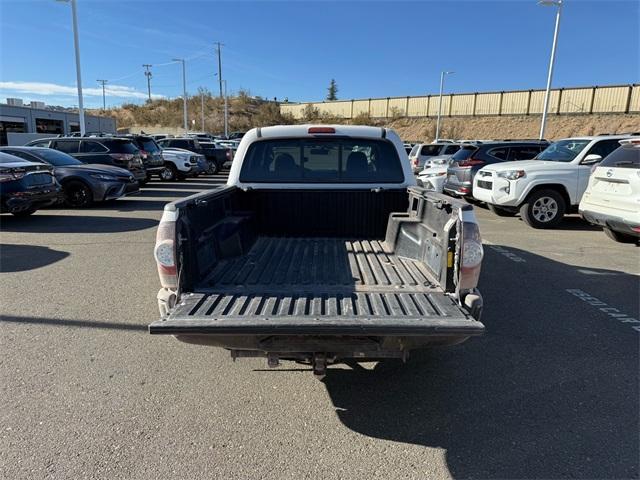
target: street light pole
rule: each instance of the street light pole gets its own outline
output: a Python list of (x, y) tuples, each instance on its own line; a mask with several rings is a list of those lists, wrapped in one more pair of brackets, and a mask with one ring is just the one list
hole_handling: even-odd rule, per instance
[(439, 101), (436, 130), (435, 139), (437, 142), (439, 139), (440, 130), (441, 116), (442, 102), (444, 83), (444, 79), (445, 75), (452, 74), (456, 72), (450, 71), (442, 71), (441, 74), (440, 84)]
[(545, 6), (556, 6), (557, 9), (552, 47), (548, 73), (547, 84), (544, 99), (543, 111), (539, 139), (544, 139), (548, 109), (549, 98), (555, 61), (556, 49), (563, 3), (562, 0), (540, 0), (537, 4)]
[(186, 68), (184, 59), (173, 59), (174, 62), (182, 62), (183, 90), (183, 115), (185, 135), (188, 133), (188, 129), (187, 106), (186, 83)]
[(103, 111), (107, 110), (106, 109), (106, 105), (105, 88), (105, 84), (108, 83), (108, 80), (100, 80), (100, 79), (96, 81), (99, 83), (101, 83), (102, 87), (103, 105)]
[(76, 0), (58, 0), (66, 3), (70, 2), (72, 14), (72, 24), (74, 41), (75, 57), (77, 81), (78, 101), (78, 105), (80, 129), (80, 133), (84, 136), (85, 130), (84, 112), (81, 75), (80, 57), (78, 33), (77, 17)]

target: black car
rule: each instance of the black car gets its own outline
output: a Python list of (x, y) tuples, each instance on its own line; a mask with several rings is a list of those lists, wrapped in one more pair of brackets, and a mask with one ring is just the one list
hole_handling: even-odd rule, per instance
[(147, 181), (150, 181), (152, 175), (159, 175), (164, 168), (164, 162), (161, 149), (152, 136), (139, 134), (141, 135), (126, 135), (121, 138), (131, 139), (140, 151), (141, 156), (147, 175)]
[(166, 138), (158, 141), (158, 144), (163, 148), (178, 148), (204, 155), (208, 163), (208, 169), (206, 173), (215, 174), (219, 172), (227, 161), (232, 158), (231, 149), (219, 147), (212, 142), (204, 142), (195, 138)]
[(484, 166), (500, 162), (532, 159), (548, 146), (549, 142), (545, 140), (533, 140), (529, 141), (494, 141), (464, 145), (450, 158), (447, 171), (447, 177), (443, 188), (445, 192), (457, 196), (472, 197), (472, 188), (475, 175)]
[(112, 200), (127, 195), (139, 193), (138, 183), (128, 170), (115, 166), (96, 164), (86, 164), (65, 153), (53, 149), (38, 147), (1, 147), (0, 151), (33, 162), (44, 163), (53, 167), (54, 174), (57, 180), (62, 186), (65, 203), (72, 207), (88, 207), (94, 202)]
[(146, 182), (147, 176), (139, 150), (132, 140), (123, 138), (111, 137), (83, 137), (79, 138), (64, 137), (60, 138), (39, 139), (30, 142), (26, 145), (52, 148), (68, 154), (84, 163), (110, 165), (123, 168), (129, 170), (136, 180), (141, 184)]
[(6, 153), (0, 152), (0, 213), (11, 213), (17, 216), (29, 216), (39, 208), (56, 204), (60, 202), (62, 198), (61, 187), (55, 178), (51, 166), (40, 163), (30, 162)]

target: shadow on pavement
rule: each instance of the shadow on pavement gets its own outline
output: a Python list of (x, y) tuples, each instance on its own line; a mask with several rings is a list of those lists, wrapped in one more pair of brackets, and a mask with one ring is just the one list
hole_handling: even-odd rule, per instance
[(2, 231), (37, 233), (110, 233), (142, 230), (156, 226), (158, 222), (151, 219), (114, 216), (59, 215), (50, 215), (42, 211), (27, 218), (7, 217), (2, 219)]
[(454, 478), (638, 478), (638, 394), (638, 334), (630, 326), (606, 315), (595, 307), (569, 294), (566, 289), (582, 289), (637, 318), (637, 300), (629, 299), (638, 289), (638, 277), (618, 272), (606, 278), (607, 287), (603, 289), (601, 276), (583, 274), (575, 267), (505, 246), (527, 262), (516, 263), (487, 248), (480, 288), (486, 301), (482, 320), (488, 330), (485, 336), (455, 347), (414, 353), (408, 364), (380, 363), (373, 369), (331, 369), (324, 381), (339, 418), (349, 429), (371, 437), (446, 449), (448, 468)]
[(68, 252), (51, 249), (47, 247), (30, 245), (4, 244), (0, 244), (0, 273), (18, 272), (31, 270), (43, 267), (52, 264), (69, 256)]
[(9, 323), (29, 324), (38, 325), (47, 325), (65, 327), (105, 329), (125, 330), (136, 331), (148, 331), (147, 325), (130, 324), (115, 322), (105, 322), (78, 320), (61, 319), (37, 317), (7, 316), (2, 315), (0, 322)]

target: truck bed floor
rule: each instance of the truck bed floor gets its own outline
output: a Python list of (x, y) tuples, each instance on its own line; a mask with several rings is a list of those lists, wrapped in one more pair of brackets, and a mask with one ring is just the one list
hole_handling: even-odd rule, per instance
[(150, 332), (159, 334), (200, 333), (234, 334), (247, 332), (291, 334), (314, 333), (318, 334), (349, 333), (437, 334), (441, 332), (473, 335), (481, 333), (482, 325), (472, 320), (456, 303), (429, 279), (429, 274), (420, 262), (385, 253), (378, 240), (350, 240), (330, 238), (290, 238), (260, 237), (246, 255), (225, 260), (219, 263), (203, 284), (190, 293), (183, 293), (179, 302), (168, 317), (151, 325)]
[(260, 237), (246, 255), (220, 262), (202, 286), (212, 288), (216, 291), (231, 289), (291, 292), (292, 288), (314, 292), (317, 288), (344, 291), (386, 291), (398, 289), (417, 291), (427, 291), (434, 288), (428, 272), (420, 262), (385, 253), (379, 240), (350, 240), (331, 238), (294, 238)]

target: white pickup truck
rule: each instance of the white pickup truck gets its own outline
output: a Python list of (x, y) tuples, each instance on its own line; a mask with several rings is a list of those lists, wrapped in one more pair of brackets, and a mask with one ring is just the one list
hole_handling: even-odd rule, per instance
[(400, 139), (394, 131), (379, 127), (304, 125), (255, 128), (243, 136), (225, 187), (203, 192), (167, 205), (158, 228), (155, 251), (161, 286), (158, 296), (161, 319), (150, 325), (150, 334), (172, 334), (183, 342), (227, 348), (233, 357), (267, 357), (269, 366), (277, 366), (281, 358), (311, 364), (315, 373), (323, 376), (327, 365), (349, 359), (364, 360), (407, 357), (412, 349), (456, 344), (485, 330), (480, 320), (482, 298), (476, 289), (484, 250), (471, 204), (418, 187)]
[(503, 216), (512, 216), (519, 212), (523, 220), (532, 228), (552, 228), (558, 225), (566, 213), (576, 212), (582, 196), (588, 184), (592, 167), (620, 146), (619, 140), (629, 138), (629, 135), (602, 135), (564, 139), (554, 142), (532, 160), (496, 163), (479, 170), (474, 180), (473, 195), (477, 200), (485, 202), (494, 213)]

